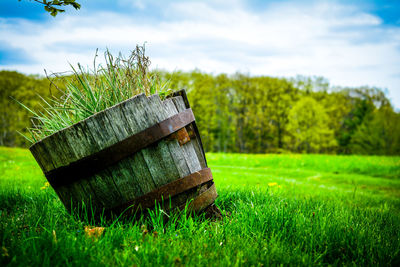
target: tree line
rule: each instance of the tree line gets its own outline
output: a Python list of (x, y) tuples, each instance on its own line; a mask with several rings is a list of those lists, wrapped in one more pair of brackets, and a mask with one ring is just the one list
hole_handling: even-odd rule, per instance
[[(400, 114), (395, 111), (383, 91), (378, 88), (370, 87), (347, 88), (343, 87), (331, 87), (326, 79), (319, 77), (297, 77), (289, 79), (264, 76), (252, 76), (240, 73), (214, 75), (198, 71), (173, 73), (163, 71), (159, 72), (161, 79), (168, 82), (171, 89), (185, 88), (195, 115), (206, 151), (248, 153), (282, 153), (286, 152), (307, 153), (358, 154), (400, 155)], [(61, 92), (45, 78), (38, 76), (28, 76), (17, 72), (7, 71), (0, 71), (0, 145), (25, 147), (30, 144), (16, 131), (24, 132), (29, 123), (29, 114), (13, 98), (35, 109), (40, 108), (41, 102), (40, 97), (60, 96)], [(54, 80), (58, 87), (62, 89), (62, 82)]]
[(285, 152), (308, 153), (363, 154), (400, 155), (400, 114), (395, 111), (383, 91), (378, 88), (370, 87), (347, 88), (343, 87), (332, 88), (326, 79), (319, 77), (298, 77), (289, 79), (264, 76), (252, 76), (239, 73), (231, 75), (222, 74), (215, 75), (195, 71), (189, 72), (162, 73), (162, 77), (170, 82), (170, 88), (186, 88), (200, 131), (206, 151), (249, 153), (278, 153)]

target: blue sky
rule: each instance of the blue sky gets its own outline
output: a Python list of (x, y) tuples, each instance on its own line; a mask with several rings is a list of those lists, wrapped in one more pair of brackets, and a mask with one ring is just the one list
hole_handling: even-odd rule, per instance
[(50, 72), (62, 72), (70, 69), (68, 63), (75, 64), (91, 65), (96, 48), (102, 52), (105, 48), (128, 55), (135, 45), (146, 43), (147, 52), (152, 61), (152, 66), (169, 70), (191, 70), (196, 68), (211, 73), (232, 73), (239, 71), (255, 75), (266, 75), (282, 77), (292, 77), (298, 75), (314, 75), (327, 77), (332, 85), (347, 86), (376, 86), (386, 90), (395, 108), (400, 109), (400, 1), (362, 1), (358, 0), (340, 1), (291, 1), (233, 0), (229, 1), (215, 0), (198, 1), (90, 0), (77, 0), (83, 7), (78, 11), (68, 8), (66, 12), (54, 18), (44, 11), (42, 6), (28, 0), (0, 0), (0, 69), (17, 70), (26, 73), (43, 74), (43, 68)]

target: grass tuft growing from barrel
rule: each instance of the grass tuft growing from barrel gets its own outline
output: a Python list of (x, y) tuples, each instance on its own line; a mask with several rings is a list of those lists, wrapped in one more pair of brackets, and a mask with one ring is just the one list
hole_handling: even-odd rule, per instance
[(365, 156), (301, 155), (275, 155), (207, 154), (209, 165), (213, 170), (214, 179), (220, 196), (215, 203), (225, 214), (223, 221), (211, 222), (201, 216), (187, 217), (182, 214), (173, 215), (168, 222), (163, 220), (163, 211), (154, 209), (149, 218), (137, 221), (121, 220), (110, 222), (103, 221), (95, 225), (106, 229), (99, 237), (92, 237), (85, 233), (85, 226), (95, 226), (90, 220), (69, 215), (53, 190), (45, 185), (46, 179), (27, 149), (0, 148), (0, 265), (21, 266), (220, 266), (267, 266), (271, 265), (320, 266), (399, 266), (400, 260), (400, 157)]
[(149, 70), (150, 62), (149, 58), (145, 55), (145, 46), (136, 46), (128, 58), (124, 58), (121, 54), (115, 58), (108, 49), (104, 55), (105, 65), (96, 64), (97, 51), (92, 69), (85, 68), (80, 64), (76, 67), (71, 65), (73, 77), (72, 79), (61, 76), (66, 88), (61, 97), (48, 99), (41, 98), (42, 102), (42, 110), (33, 110), (24, 104), (20, 103), (24, 108), (31, 112), (33, 116), (31, 120), (33, 127), (29, 128), (30, 136), (24, 136), (32, 143), (39, 141), (45, 137), (93, 115), (94, 114), (113, 106), (138, 94), (144, 93), (148, 96), (157, 93), (162, 97), (168, 93), (168, 83), (162, 82), (157, 73)]

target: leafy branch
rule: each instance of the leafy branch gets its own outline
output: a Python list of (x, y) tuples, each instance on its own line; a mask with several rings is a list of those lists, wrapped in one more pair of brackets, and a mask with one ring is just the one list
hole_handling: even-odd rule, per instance
[[(44, 9), (48, 12), (49, 12), (51, 16), (55, 17), (58, 13), (62, 13), (66, 11), (65, 10), (60, 7), (67, 6), (71, 6), (77, 10), (80, 9), (81, 5), (74, 0), (55, 0), (51, 1), (43, 0), (32, 0), (36, 2), (44, 5)], [(22, 0), (18, 0), (20, 1)]]

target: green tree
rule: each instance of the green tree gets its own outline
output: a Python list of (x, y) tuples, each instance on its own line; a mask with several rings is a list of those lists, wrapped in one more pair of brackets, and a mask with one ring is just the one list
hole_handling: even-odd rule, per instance
[(191, 103), (192, 108), (196, 115), (196, 119), (203, 142), (206, 151), (215, 151), (214, 146), (217, 142), (217, 136), (215, 135), (217, 126), (216, 119), (216, 115), (218, 107), (215, 102), (215, 98), (216, 94), (215, 89), (216, 86), (214, 76), (198, 71), (194, 71), (190, 73), (190, 83), (188, 88), (188, 97)]
[(26, 128), (31, 126), (30, 123), (30, 113), (21, 106), (14, 100), (16, 100), (34, 109), (40, 110), (40, 96), (46, 98), (50, 97), (52, 94), (59, 96), (60, 92), (56, 90), (52, 90), (50, 86), (50, 82), (44, 78), (36, 76), (29, 76), (13, 71), (0, 71), (0, 146), (27, 146), (28, 143), (17, 131), (27, 134)]
[(335, 140), (333, 131), (328, 127), (329, 119), (322, 105), (320, 104), (314, 99), (311, 97), (307, 96), (300, 99), (289, 113), (289, 119), (287, 127), (288, 134), (285, 139), (287, 145), (291, 150), (296, 152), (317, 153), (323, 152), (328, 153), (333, 151), (337, 144), (336, 140)]
[(232, 78), (232, 83), (233, 91), (231, 96), (232, 100), (232, 109), (235, 116), (233, 122), (235, 126), (236, 146), (235, 152), (248, 153), (254, 149), (254, 144), (257, 140), (256, 136), (259, 135), (260, 127), (260, 121), (256, 119), (254, 115), (258, 113), (256, 103), (259, 98), (258, 91), (251, 79), (248, 75), (237, 73)]
[(271, 132), (273, 145), (268, 149), (273, 151), (274, 147), (278, 151), (282, 150), (284, 146), (284, 138), (287, 134), (287, 126), (289, 113), (293, 106), (300, 96), (301, 92), (296, 88), (292, 84), (292, 83), (285, 79), (272, 78), (268, 77), (263, 77), (263, 87), (267, 92), (267, 98), (266, 100), (267, 104), (266, 119), (270, 126)]
[(298, 90), (293, 87), (291, 83), (284, 79), (262, 76), (252, 77), (238, 73), (231, 77), (233, 89), (231, 96), (232, 100), (232, 113), (235, 114), (233, 122), (236, 128), (236, 140), (238, 152), (257, 153), (264, 153), (268, 151), (278, 151), (283, 148), (283, 138), (285, 134), (288, 114), (293, 102), (298, 96)]
[(363, 122), (364, 120), (369, 118), (371, 113), (378, 107), (390, 105), (389, 101), (382, 90), (372, 87), (361, 87), (357, 88), (337, 88), (339, 93), (346, 97), (337, 102), (332, 106), (337, 107), (341, 110), (344, 108), (348, 110), (347, 114), (343, 113), (340, 115), (342, 123), (340, 128), (335, 128), (335, 135), (338, 141), (339, 147), (338, 152), (340, 153), (349, 154), (353, 152), (350, 146), (354, 134), (358, 128)]
[(400, 114), (394, 112), (390, 105), (384, 105), (367, 115), (366, 119), (363, 120), (362, 124), (358, 127), (353, 136), (350, 143), (351, 152), (355, 154), (364, 154), (387, 155), (400, 155)]
[(326, 78), (318, 76), (311, 76), (313, 77), (298, 75), (294, 78), (290, 79), (290, 81), (293, 85), (295, 87), (307, 94), (309, 94), (313, 92), (327, 92), (329, 89), (329, 82)]

